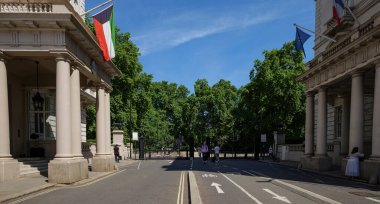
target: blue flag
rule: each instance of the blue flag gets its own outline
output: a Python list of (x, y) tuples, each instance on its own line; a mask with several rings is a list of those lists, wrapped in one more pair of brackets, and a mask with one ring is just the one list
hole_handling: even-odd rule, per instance
[(295, 44), (295, 48), (297, 51), (302, 50), (304, 54), (305, 58), (306, 56), (303, 45), (306, 40), (310, 37), (310, 35), (306, 33), (297, 27), (296, 28), (296, 33)]

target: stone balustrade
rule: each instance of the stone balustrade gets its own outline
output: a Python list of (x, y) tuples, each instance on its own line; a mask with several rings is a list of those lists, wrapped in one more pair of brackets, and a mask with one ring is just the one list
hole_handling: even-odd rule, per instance
[(0, 3), (0, 13), (48, 13), (52, 12), (52, 4), (48, 3)]

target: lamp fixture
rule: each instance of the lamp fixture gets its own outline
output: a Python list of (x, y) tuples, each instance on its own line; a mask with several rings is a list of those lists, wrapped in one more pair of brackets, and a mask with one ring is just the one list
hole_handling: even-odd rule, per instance
[(43, 110), (43, 106), (44, 100), (42, 96), (40, 95), (39, 90), (39, 86), (38, 81), (39, 83), (38, 72), (38, 67), (39, 63), (38, 61), (34, 62), (36, 63), (37, 83), (37, 92), (33, 98), (32, 97), (33, 102), (34, 110), (38, 111), (42, 111)]

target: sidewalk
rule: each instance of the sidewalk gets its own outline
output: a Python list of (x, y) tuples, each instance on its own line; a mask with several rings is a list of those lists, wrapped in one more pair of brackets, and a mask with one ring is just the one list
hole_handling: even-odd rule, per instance
[[(40, 175), (27, 177), (23, 177), (16, 180), (8, 181), (4, 182), (0, 182), (0, 203), (2, 203), (23, 196), (40, 191), (48, 189), (55, 187), (59, 188), (60, 187), (70, 186), (77, 185), (83, 185), (100, 179), (113, 174), (118, 171), (117, 170), (109, 172), (95, 172), (89, 171), (89, 178), (77, 182), (72, 184), (66, 185), (50, 183), (47, 182), (48, 178)], [(121, 160), (120, 163), (116, 163), (118, 169), (132, 164), (138, 162), (138, 160)]]
[(336, 169), (329, 171), (319, 171), (301, 168), (299, 168), (299, 166), (300, 162), (287, 160), (281, 160), (277, 161), (269, 160), (258, 160), (261, 162), (274, 164), (288, 166), (295, 168), (297, 168), (304, 171), (331, 177), (347, 180), (364, 183), (368, 184), (369, 183), (365, 180), (361, 179), (351, 179), (343, 175), (343, 174), (340, 169)]

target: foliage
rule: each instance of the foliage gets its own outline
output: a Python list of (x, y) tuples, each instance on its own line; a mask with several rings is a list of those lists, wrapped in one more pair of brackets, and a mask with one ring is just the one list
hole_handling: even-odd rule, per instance
[[(126, 142), (131, 136), (132, 131), (136, 131), (145, 138), (146, 151), (151, 151), (163, 148), (178, 148), (189, 145), (190, 140), (194, 139), (195, 146), (200, 146), (203, 141), (208, 141), (222, 145), (222, 149), (251, 151), (255, 136), (261, 133), (271, 134), (275, 131), (282, 131), (287, 135), (286, 142), (299, 142), (303, 140), (304, 109), (304, 86), (295, 78), (304, 71), (303, 57), (301, 53), (295, 51), (292, 43), (286, 43), (282, 48), (263, 52), (264, 60), (255, 60), (250, 75), (250, 82), (244, 86), (238, 89), (228, 81), (222, 79), (211, 87), (206, 79), (198, 79), (194, 85), (194, 93), (190, 94), (190, 92), (185, 86), (165, 81), (159, 82), (152, 82), (153, 76), (143, 72), (143, 68), (139, 60), (139, 49), (131, 40), (130, 33), (121, 33), (117, 29), (116, 40), (116, 56), (112, 61), (120, 69), (122, 74), (112, 79), (113, 91), (111, 95), (111, 123), (121, 122), (120, 128), (125, 132)], [(87, 111), (87, 137), (94, 139), (96, 131), (95, 124), (96, 111), (94, 106), (88, 106)], [(86, 20), (89, 26), (93, 29), (91, 22)], [(113, 129), (120, 127), (113, 125)]]

